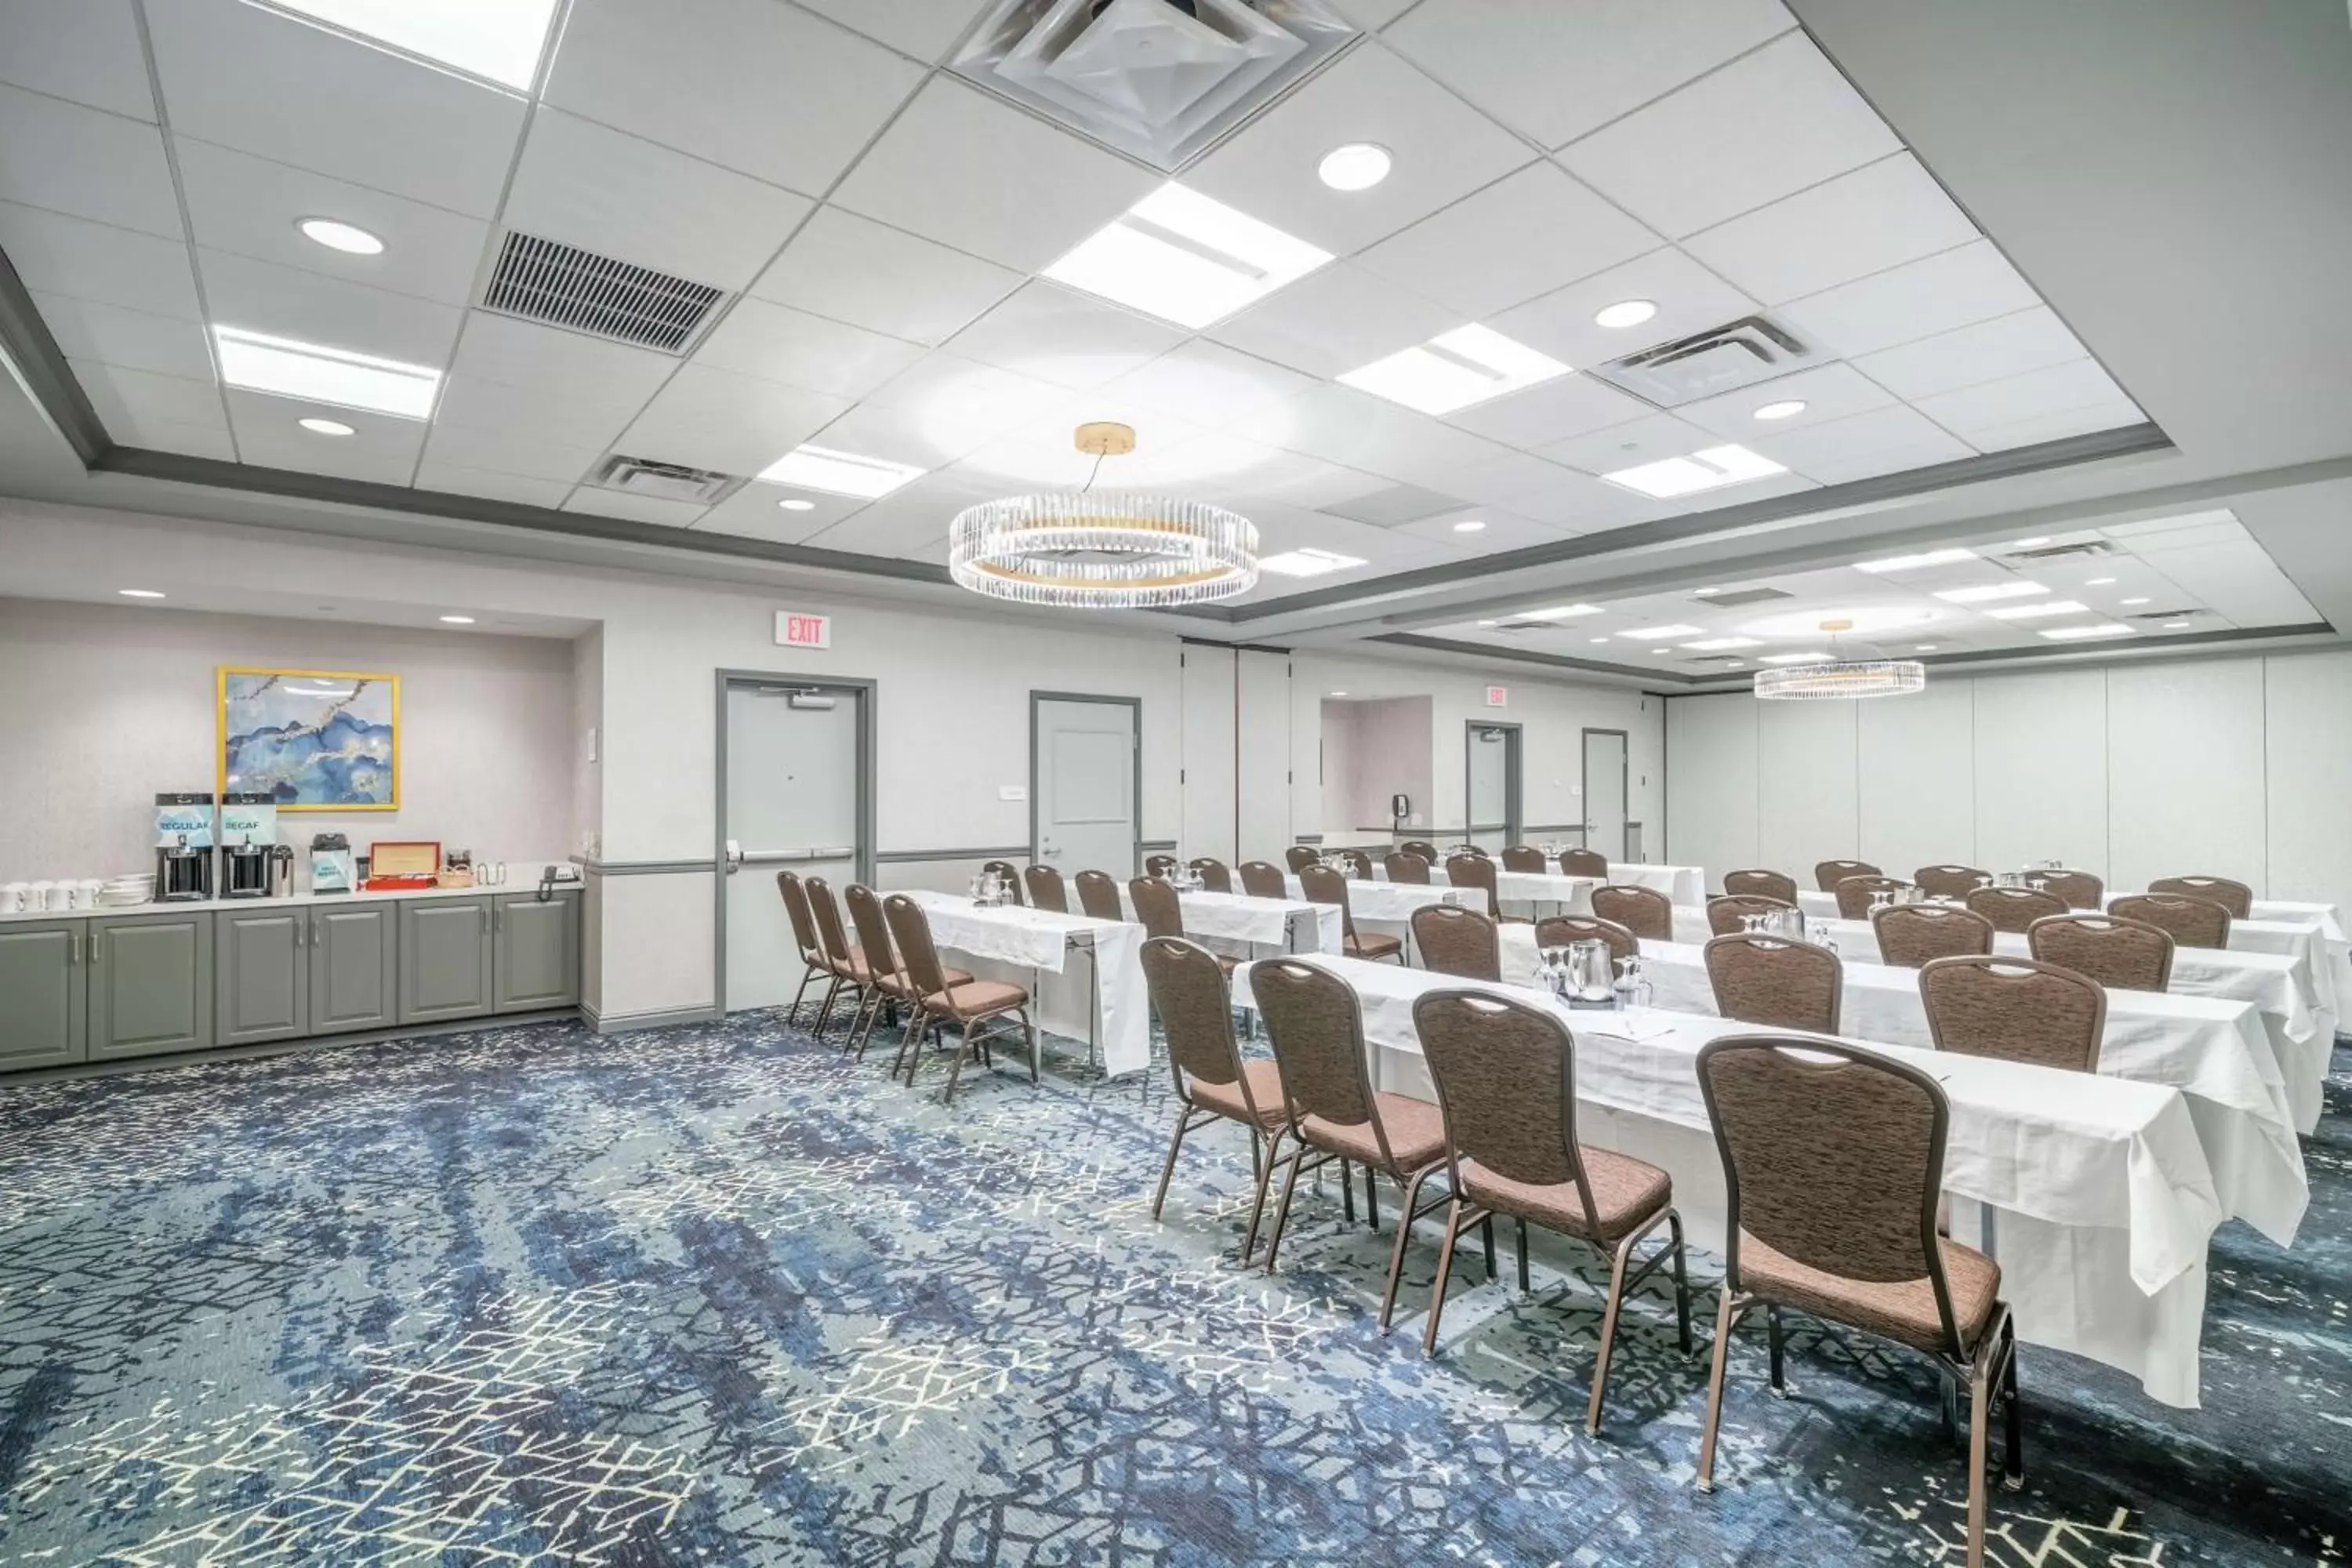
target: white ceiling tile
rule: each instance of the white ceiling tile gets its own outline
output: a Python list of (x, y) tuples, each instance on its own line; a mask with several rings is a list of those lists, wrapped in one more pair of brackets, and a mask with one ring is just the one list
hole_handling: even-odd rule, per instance
[(59, 348), (69, 357), (207, 382), (215, 379), (205, 330), (197, 323), (96, 302), (39, 293), (32, 296)]
[(1553, 461), (1594, 475), (1680, 456), (1724, 443), (1719, 436), (1664, 413), (1654, 413), (1635, 421), (1574, 437), (1538, 448), (1540, 455)]
[(1187, 336), (1181, 331), (1038, 279), (1024, 287), (953, 338), (948, 346), (957, 354), (1038, 379), (1074, 388), (1092, 388), (1135, 369), (1175, 347)]
[[(1396, 527), (1392, 531), (1423, 539), (1483, 556), (1553, 543), (1576, 536), (1572, 530), (1543, 524), (1496, 507), (1478, 507), (1451, 512)], [(1476, 521), (1486, 526), (1469, 532), (1456, 531), (1456, 523)]]
[(821, 447), (932, 468), (944, 466), (1066, 401), (1068, 389), (936, 351), (824, 428), (814, 440)]
[[(410, 483), (428, 426), (420, 421), (397, 419), (351, 409), (232, 388), (225, 394), (242, 460), (251, 465), (404, 486)], [(335, 420), (354, 429), (349, 437), (323, 437), (300, 428), (298, 420), (313, 416)]]
[(1387, 43), (1498, 118), (1556, 149), (1794, 26), (1780, 0), (1426, 0), (1382, 35)]
[(0, 80), (149, 122), (155, 119), (152, 93), (131, 0), (0, 0)]
[(447, 363), (465, 313), (455, 306), (219, 251), (199, 248), (197, 258), (211, 314), (216, 323), (440, 369)]
[(1358, 258), (1363, 267), (1471, 317), (1484, 317), (1649, 251), (1659, 245), (1658, 237), (1548, 161), (1517, 172), (1375, 246)]
[[(868, 505), (866, 500), (800, 490), (754, 480), (744, 485), (733, 495), (709, 509), (696, 525), (698, 530), (779, 542), (794, 542), (803, 540)], [(779, 504), (788, 499), (807, 502), (807, 510), (784, 510)]]
[(495, 212), (524, 120), (525, 101), (517, 96), (342, 37), (262, 6), (234, 0), (173, 0), (147, 8), (152, 47), (173, 131), (485, 219)]
[(1793, 471), (1678, 498), (1672, 503), (1677, 513), (1705, 512), (1820, 488), (1812, 479)]
[(1236, 425), (1232, 433), (1363, 471), (1412, 483), (1433, 483), (1431, 477), (1508, 455), (1508, 449), (1449, 426), (1437, 420), (1348, 386), (1326, 384)]
[(1104, 385), (1103, 392), (1207, 427), (1217, 427), (1252, 417), (1313, 388), (1316, 379), (1282, 366), (1203, 339), (1195, 339)]
[(602, 448), (541, 441), (509, 433), (492, 433), (459, 424), (436, 421), (424, 449), (428, 461), (563, 483), (566, 487), (584, 479), (603, 457)]
[(2126, 400), (2126, 395), (2096, 363), (2088, 357), (1916, 400), (1914, 405), (1938, 424), (1974, 442), (1977, 432), (2011, 422), (2031, 419)]
[(822, 548), (889, 556), (909, 556), (946, 542), (952, 519), (962, 509), (1002, 491), (1001, 487), (952, 473), (925, 475), (803, 541)]
[(646, 396), (621, 397), (593, 392), (571, 392), (545, 385), (520, 386), (463, 375), (453, 375), (445, 381), (436, 413), (436, 426), (457, 426), (520, 440), (604, 450), (611, 446), (642, 409)]
[[(1512, 338), (1576, 367), (1589, 367), (1753, 313), (1755, 302), (1675, 248), (1664, 247), (1492, 317), (1486, 324)], [(1603, 307), (1629, 300), (1648, 300), (1659, 308), (1656, 315), (1633, 329), (1612, 329), (1598, 326), (1593, 318)]]
[(802, 195), (562, 112), (543, 108), (534, 118), (503, 214), (508, 228), (549, 237), (727, 289), (740, 289), (761, 272), (814, 205)]
[(866, 395), (925, 355), (921, 346), (758, 299), (739, 300), (695, 351), (693, 362), (852, 399)]
[(985, 0), (799, 0), (804, 8), (823, 15), (925, 62), (938, 62), (986, 7)]
[(821, 194), (841, 174), (922, 79), (922, 68), (855, 33), (772, 0), (671, 0), (651, 6), (635, 0), (574, 0), (545, 90), (545, 101), (628, 132), (804, 194)]
[(1588, 476), (1528, 454), (1515, 453), (1446, 474), (1440, 486), (1471, 501), (1502, 507), (1549, 524), (1564, 525), (1592, 518), (1623, 514), (1641, 500)]
[[(1529, 163), (1537, 155), (1527, 144), (1373, 41), (1343, 56), (1186, 169), (1181, 183), (1337, 255), (1354, 253)], [(1317, 174), (1319, 162), (1334, 146), (1373, 142), (1389, 150), (1394, 162), (1387, 178), (1370, 190), (1342, 193), (1324, 185)]]
[[(1752, 446), (1755, 439), (1810, 426), (1840, 420), (1892, 404), (1896, 399), (1880, 385), (1844, 363), (1829, 363), (1675, 407), (1675, 416), (1737, 443)], [(1769, 422), (1754, 418), (1755, 409), (1786, 401), (1802, 401), (1806, 406), (1797, 414)]]
[(215, 429), (226, 435), (228, 427), (219, 388), (212, 382), (110, 365), (95, 361), (76, 359), (68, 362), (74, 375), (114, 440), (131, 446), (149, 446), (148, 432), (159, 426), (193, 426)]
[(1393, 488), (1390, 479), (1347, 469), (1319, 459), (1220, 431), (1206, 431), (1183, 441), (1172, 456), (1193, 477), (1186, 490), (1247, 513), (1258, 500), (1315, 508)]
[(202, 319), (185, 242), (110, 226), (13, 203), (0, 202), (0, 244), (26, 288), (194, 321)]
[(1803, 33), (1791, 30), (1764, 47), (1580, 140), (1559, 155), (1571, 172), (1659, 231), (1677, 239), (1901, 150), (1899, 141)]
[(240, 458), (225, 422), (220, 426), (166, 424), (142, 425), (136, 441), (128, 443), (148, 450), (206, 458), (225, 462), (236, 462)]
[(691, 363), (682, 366), (621, 437), (616, 446), (632, 456), (741, 475), (756, 474), (833, 421), (848, 406), (847, 400)]
[(1020, 285), (1023, 275), (834, 206), (824, 205), (796, 233), (781, 256), (751, 285), (751, 294), (909, 341), (936, 346), (976, 318)]
[(1368, 30), (1376, 30), (1385, 26), (1412, 7), (1416, 0), (1334, 0), (1338, 12), (1349, 21)]
[(678, 368), (679, 361), (667, 354), (477, 310), (468, 314), (451, 368), (456, 375), (587, 400), (641, 405)]
[(1446, 416), (1448, 423), (1516, 447), (1530, 449), (1587, 432), (1629, 422), (1654, 411), (1652, 405), (1593, 376), (1579, 374), (1558, 377), (1529, 388), (1471, 406)]
[(1776, 312), (1812, 341), (1849, 358), (2039, 305), (2039, 298), (1990, 240), (1979, 240), (1787, 303)]
[(1040, 271), (1161, 184), (1156, 174), (961, 83), (935, 76), (851, 172), (830, 199), (851, 210), (1024, 272)]
[(585, 486), (574, 490), (561, 505), (562, 510), (682, 529), (691, 527), (709, 511), (707, 506), (660, 498), (640, 496)]
[(1898, 405), (1746, 440), (1740, 444), (1822, 483), (1837, 483), (1964, 458), (1973, 455), (1972, 448), (1912, 408)]
[[(195, 239), (204, 246), (381, 289), (457, 305), (468, 301), (490, 230), (485, 223), (436, 207), (183, 136), (175, 143), (180, 176)], [(312, 216), (328, 218), (362, 227), (385, 243), (381, 254), (366, 256), (335, 250), (303, 237), (295, 226)]]
[(568, 482), (469, 468), (442, 460), (434, 455), (429, 447), (417, 471), (414, 488), (551, 509), (559, 508), (573, 487)]
[(161, 132), (155, 127), (0, 84), (0, 199), (175, 239), (184, 233)]
[(1907, 152), (1865, 166), (1685, 239), (1685, 247), (1692, 255), (1769, 306), (1790, 300), (1979, 238), (1974, 225)]
[(1858, 368), (1902, 398), (1916, 399), (2084, 357), (2084, 348), (2051, 310), (2041, 306), (1871, 354), (1855, 362)]
[(1329, 379), (1464, 324), (1462, 315), (1349, 262), (1333, 262), (1288, 285), (1255, 306), (1209, 329), (1207, 335), (1220, 342), (1318, 377)]
[(1962, 433), (1968, 441), (1983, 452), (2000, 451), (2142, 424), (2147, 416), (2126, 398), (2116, 397), (2082, 405), (1965, 429)]

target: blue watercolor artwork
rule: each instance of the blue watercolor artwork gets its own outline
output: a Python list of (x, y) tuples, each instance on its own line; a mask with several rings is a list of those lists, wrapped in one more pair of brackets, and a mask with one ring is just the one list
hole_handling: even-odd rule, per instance
[(394, 810), (398, 803), (398, 678), (393, 675), (346, 672), (222, 668), (219, 673), (220, 789), (225, 793), (268, 793), (282, 810)]

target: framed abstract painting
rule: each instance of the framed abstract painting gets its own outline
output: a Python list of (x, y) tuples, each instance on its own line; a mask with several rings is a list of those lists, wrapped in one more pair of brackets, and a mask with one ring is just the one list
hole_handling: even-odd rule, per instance
[(388, 673), (223, 668), (217, 670), (218, 751), (217, 788), (226, 793), (267, 793), (275, 796), (279, 811), (390, 811), (399, 809), (399, 677)]

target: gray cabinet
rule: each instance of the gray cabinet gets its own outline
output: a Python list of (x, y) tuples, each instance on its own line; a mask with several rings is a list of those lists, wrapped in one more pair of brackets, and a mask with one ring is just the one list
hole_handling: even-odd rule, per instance
[(55, 1066), (86, 1060), (85, 921), (70, 921), (0, 922), (0, 1071)]
[(580, 996), (580, 904), (577, 893), (558, 893), (543, 902), (531, 894), (500, 896), (495, 900), (494, 921), (495, 1009), (500, 1013), (532, 1011), (575, 1005)]
[(488, 1014), (494, 1010), (490, 898), (404, 900), (399, 906), (399, 992), (397, 1022), (402, 1025), (450, 1020)]
[(92, 918), (88, 923), (88, 1058), (99, 1060), (199, 1049), (213, 1044), (214, 914), (203, 912)]
[(322, 903), (310, 907), (309, 1032), (322, 1034), (392, 1027), (399, 1018), (398, 906)]
[(310, 968), (307, 943), (310, 926), (303, 907), (258, 906), (218, 912), (215, 917), (215, 1044), (246, 1044), (299, 1037), (310, 1031)]

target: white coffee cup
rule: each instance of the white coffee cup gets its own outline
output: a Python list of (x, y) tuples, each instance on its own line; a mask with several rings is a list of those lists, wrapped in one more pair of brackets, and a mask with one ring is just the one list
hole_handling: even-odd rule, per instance
[(25, 909), (27, 885), (22, 882), (0, 884), (0, 912), (20, 912)]

